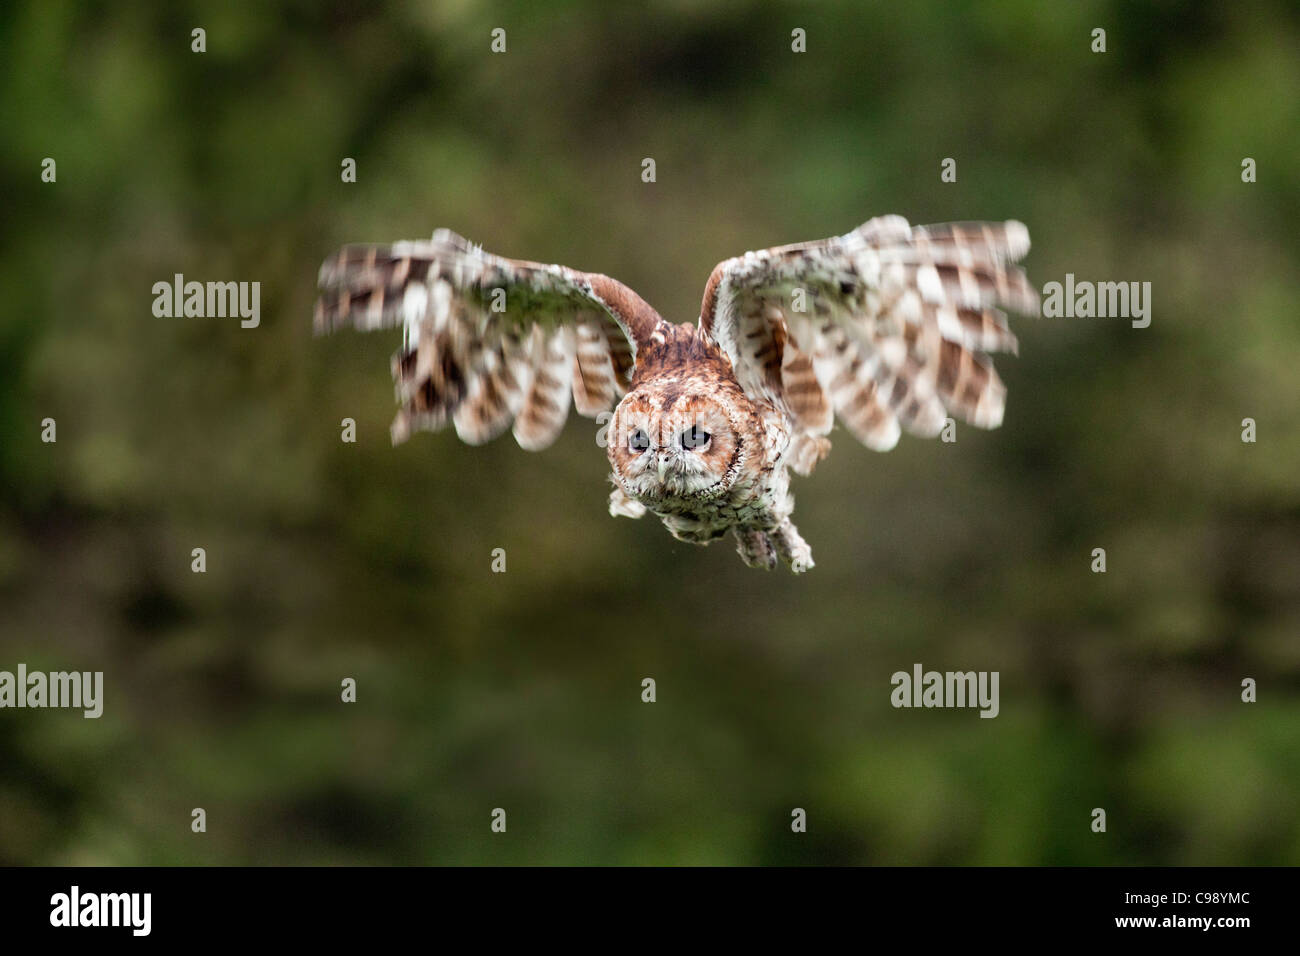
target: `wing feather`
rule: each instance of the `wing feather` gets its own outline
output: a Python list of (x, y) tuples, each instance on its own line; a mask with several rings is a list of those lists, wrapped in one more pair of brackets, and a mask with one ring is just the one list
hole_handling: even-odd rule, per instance
[(913, 227), (900, 216), (884, 216), (868, 222), (844, 236), (747, 253), (716, 266), (707, 286), (701, 312), (701, 327), (731, 360), (743, 388), (782, 406), (806, 434), (819, 435), (829, 430), (828, 409), (863, 443), (876, 450), (892, 449), (903, 429), (923, 437), (939, 434), (948, 413), (984, 429), (996, 427), (1002, 421), (1006, 393), (987, 353), (1018, 351), (1003, 309), (1032, 314), (1038, 310), (1038, 295), (1016, 263), (1029, 249), (1028, 230), (1020, 223), (955, 223)]
[(603, 275), (491, 255), (449, 230), (438, 230), (430, 241), (346, 246), (322, 264), (313, 325), (318, 334), (349, 326), (363, 331), (402, 326), (405, 340), (391, 363), (399, 408), (392, 430), (393, 442), (403, 441), (413, 429), (439, 430), (451, 422), (460, 438), (470, 444), (486, 443), (512, 425), (517, 442), (529, 451), (545, 448), (559, 436), (571, 405), (590, 418), (610, 408), (630, 385), (638, 348), (646, 344), (662, 320), (649, 305), (624, 285)]

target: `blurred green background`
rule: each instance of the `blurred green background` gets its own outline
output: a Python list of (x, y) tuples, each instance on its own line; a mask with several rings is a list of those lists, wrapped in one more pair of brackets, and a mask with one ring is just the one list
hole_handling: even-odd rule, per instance
[[(1300, 861), (1300, 255), (1300, 15), (1293, 3), (736, 3), (314, 2), (123, 4), (45, 1), (7, 3), (0, 15), (3, 206), (0, 313), (0, 668), (104, 670), (105, 713), (0, 710), (0, 862), (113, 864), (584, 863), (1294, 864)], [(421, 238), (446, 225), (500, 253), (606, 272), (628, 282), (672, 321), (693, 321), (712, 264), (743, 250), (844, 232), (883, 212), (924, 221), (1021, 218), (1031, 229), (1030, 278), (1151, 281), (1154, 321), (1142, 331), (1122, 319), (1021, 319), (1021, 355), (999, 360), (1010, 402), (1000, 431), (959, 430), (956, 445), (905, 437), (890, 455), (870, 453), (837, 428), (835, 450), (813, 478), (796, 481), (797, 521), (819, 564), (805, 577), (746, 569), (727, 540), (705, 550), (674, 542), (657, 523), (607, 517), (607, 466), (590, 421), (574, 418), (554, 449), (531, 456), (507, 438), (474, 450), (444, 432), (390, 448), (392, 334), (310, 336), (317, 265), (342, 242)], [(890, 708), (891, 673), (924, 667), (1001, 671), (1001, 714)], [(236, 319), (156, 319), (151, 286), (180, 271), (187, 279), (261, 281), (261, 327), (243, 331)], [(1240, 702), (1242, 678), (1259, 680), (1259, 703)], [(808, 833), (790, 833), (791, 808), (808, 810)], [(489, 832), (492, 808), (508, 810), (508, 833)], [(492, 28), (506, 28), (508, 53), (489, 53)], [(1107, 548), (1108, 573), (1090, 573), (1092, 548)], [(358, 443), (340, 442), (341, 418), (357, 419)], [(1108, 833), (1090, 832), (1091, 808), (1107, 809)], [(208, 833), (190, 832), (191, 808), (207, 810)], [(957, 159), (958, 182), (940, 183), (942, 158)], [(57, 419), (57, 444), (40, 442), (42, 418)], [(1092, 28), (1106, 28), (1108, 53), (1090, 52)], [(1241, 182), (1242, 157), (1258, 161), (1258, 183)], [(356, 704), (338, 700), (346, 676), (359, 681)], [(342, 158), (357, 159), (358, 182), (340, 182)], [(57, 183), (40, 182), (42, 158), (57, 159)], [(207, 53), (191, 53), (191, 28), (207, 30)], [(207, 573), (190, 572), (193, 547), (207, 549)], [(657, 679), (658, 703), (639, 700), (645, 676)], [(793, 28), (807, 30), (807, 54), (790, 52)], [(1240, 441), (1244, 417), (1258, 421), (1258, 443)], [(508, 573), (490, 573), (496, 547), (507, 549)], [(642, 158), (656, 159), (658, 182), (641, 182)]]

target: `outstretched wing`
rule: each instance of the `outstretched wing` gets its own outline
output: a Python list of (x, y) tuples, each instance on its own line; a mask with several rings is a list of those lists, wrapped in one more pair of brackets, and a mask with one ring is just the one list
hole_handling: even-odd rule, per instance
[(439, 430), (451, 421), (462, 440), (477, 445), (499, 435), (510, 423), (521, 447), (535, 451), (549, 446), (563, 429), (571, 398), (579, 413), (591, 417), (609, 409), (629, 385), (637, 352), (662, 319), (633, 291), (607, 276), (490, 255), (449, 230), (437, 230), (431, 240), (347, 246), (322, 264), (313, 326), (319, 335), (348, 325), (365, 331), (402, 325), (406, 337), (391, 363), (400, 409), (392, 427), (393, 441), (402, 442), (414, 429)]
[(874, 218), (845, 236), (747, 253), (719, 264), (707, 282), (700, 324), (731, 360), (744, 389), (784, 406), (808, 436), (823, 435), (832, 428), (832, 412), (864, 445), (883, 452), (895, 446), (902, 428), (924, 437), (938, 434), (948, 413), (982, 428), (998, 427), (1003, 417), (1005, 389), (987, 353), (1017, 350), (1001, 307), (1024, 313), (1037, 312), (1038, 296), (1015, 263), (1030, 249), (1028, 231), (1022, 223), (960, 223), (912, 227), (900, 216)]

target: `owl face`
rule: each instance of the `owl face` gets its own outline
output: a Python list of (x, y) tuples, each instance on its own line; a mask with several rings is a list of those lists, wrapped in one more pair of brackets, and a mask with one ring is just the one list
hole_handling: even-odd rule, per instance
[(743, 449), (741, 433), (722, 405), (705, 395), (643, 389), (628, 394), (618, 406), (608, 434), (608, 454), (614, 474), (626, 494), (644, 503), (653, 504), (669, 499), (709, 499), (726, 493), (734, 482)]

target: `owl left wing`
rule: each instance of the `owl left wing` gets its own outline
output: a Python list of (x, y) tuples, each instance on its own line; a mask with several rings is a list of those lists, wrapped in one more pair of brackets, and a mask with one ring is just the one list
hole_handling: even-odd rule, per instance
[(1039, 297), (1015, 263), (1029, 250), (1028, 230), (1020, 223), (960, 223), (912, 227), (899, 215), (874, 218), (844, 236), (747, 253), (717, 265), (707, 284), (701, 311), (701, 327), (730, 359), (742, 387), (785, 408), (805, 434), (818, 437), (831, 429), (834, 415), (864, 444), (881, 452), (895, 446), (902, 428), (922, 436), (938, 435), (948, 412), (983, 429), (1001, 424), (1005, 392), (987, 353), (1017, 350), (1002, 307), (1025, 313), (1036, 312)]
[(349, 326), (364, 330), (403, 326), (404, 346), (393, 356), (392, 369), (400, 408), (391, 430), (394, 443), (401, 442), (415, 429), (439, 430), (451, 421), (461, 439), (473, 445), (487, 442), (512, 424), (516, 441), (527, 450), (543, 450), (560, 435), (572, 401), (579, 413), (591, 417), (609, 409), (628, 387), (638, 351), (661, 320), (655, 311), (629, 288), (605, 275), (491, 255), (451, 231), (442, 228), (429, 240), (345, 247), (322, 264), (313, 326), (318, 334)]

